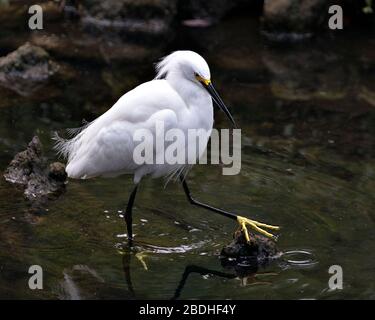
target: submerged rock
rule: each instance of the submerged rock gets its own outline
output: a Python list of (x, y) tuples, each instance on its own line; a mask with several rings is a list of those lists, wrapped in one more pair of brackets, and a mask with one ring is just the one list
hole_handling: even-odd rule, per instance
[(45, 204), (47, 200), (55, 198), (65, 191), (65, 182), (67, 178), (67, 175), (65, 171), (65, 166), (61, 163), (56, 162), (49, 165), (43, 156), (42, 149), (42, 145), (38, 137), (36, 135), (29, 144), (26, 150), (19, 153), (15, 156), (6, 170), (4, 176), (5, 180), (11, 183), (21, 186), (24, 190), (25, 197), (34, 204), (41, 205)]
[(55, 75), (59, 67), (55, 62), (51, 61), (48, 53), (42, 48), (26, 43), (13, 52), (2, 58), (0, 58), (0, 85), (14, 91), (23, 96), (27, 96), (34, 92), (49, 81), (53, 75)]
[(314, 48), (307, 50), (304, 48), (294, 48), (286, 50), (279, 50), (265, 49), (262, 53), (262, 58), (264, 65), (269, 72), (271, 79), (271, 90), (274, 96), (283, 99), (293, 101), (306, 101), (314, 99), (319, 99), (331, 101), (342, 99), (346, 97), (353, 85), (352, 80), (355, 76), (341, 56), (333, 52), (328, 52), (329, 48), (323, 52), (323, 48), (319, 50)]
[(250, 240), (251, 241), (247, 242), (243, 231), (236, 231), (232, 242), (223, 248), (220, 255), (221, 261), (224, 266), (232, 266), (247, 267), (257, 269), (258, 266), (263, 266), (279, 256), (280, 254), (277, 249), (275, 242), (263, 236), (253, 234), (249, 232)]

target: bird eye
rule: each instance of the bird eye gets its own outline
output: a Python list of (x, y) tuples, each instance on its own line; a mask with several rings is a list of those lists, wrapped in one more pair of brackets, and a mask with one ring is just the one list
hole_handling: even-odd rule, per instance
[(195, 72), (194, 73), (195, 77), (199, 77), (199, 74)]

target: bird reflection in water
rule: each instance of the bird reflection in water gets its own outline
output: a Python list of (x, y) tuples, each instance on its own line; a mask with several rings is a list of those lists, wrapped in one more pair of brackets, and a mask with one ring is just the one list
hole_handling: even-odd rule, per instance
[[(250, 285), (268, 285), (273, 283), (262, 279), (271, 276), (276, 276), (277, 273), (268, 272), (258, 273), (260, 267), (265, 268), (271, 261), (264, 261), (260, 262), (257, 258), (243, 259), (241, 260), (220, 256), (220, 260), (221, 266), (227, 271), (216, 270), (197, 265), (190, 264), (186, 266), (177, 285), (171, 300), (175, 300), (179, 298), (189, 278), (189, 274), (199, 274), (203, 276), (208, 275), (228, 279), (238, 279), (241, 281), (241, 285), (245, 286)], [(131, 298), (136, 299), (136, 293), (132, 282), (130, 265), (133, 254), (135, 256), (134, 251), (128, 249), (124, 252), (122, 260), (125, 279)]]

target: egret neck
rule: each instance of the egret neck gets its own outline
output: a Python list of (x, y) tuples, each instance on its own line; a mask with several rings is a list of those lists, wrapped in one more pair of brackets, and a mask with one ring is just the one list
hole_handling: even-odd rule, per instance
[(167, 75), (166, 80), (169, 84), (179, 95), (186, 104), (186, 108), (181, 116), (184, 117), (188, 117), (192, 121), (186, 121), (186, 118), (184, 120), (189, 124), (188, 128), (202, 129), (211, 131), (213, 126), (213, 103), (210, 95), (200, 84), (185, 78), (183, 74), (179, 72), (172, 72)]

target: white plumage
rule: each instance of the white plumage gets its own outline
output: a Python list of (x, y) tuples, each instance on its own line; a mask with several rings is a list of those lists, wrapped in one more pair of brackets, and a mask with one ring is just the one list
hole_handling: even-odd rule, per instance
[[(138, 186), (142, 177), (148, 174), (155, 178), (163, 176), (174, 177), (180, 177), (185, 192), (190, 203), (196, 205), (238, 221), (248, 241), (250, 240), (247, 229), (247, 225), (270, 238), (275, 236), (261, 228), (278, 230), (278, 227), (265, 224), (213, 207), (195, 200), (191, 195), (184, 177), (192, 159), (189, 152), (192, 143), (196, 144), (196, 139), (189, 141), (188, 129), (203, 129), (204, 134), (199, 135), (200, 143), (206, 147), (213, 125), (213, 101), (221, 108), (235, 126), (232, 116), (211, 83), (210, 78), (210, 70), (205, 60), (199, 55), (191, 51), (176, 51), (163, 59), (157, 65), (157, 75), (155, 79), (140, 85), (124, 95), (105, 113), (93, 121), (78, 129), (69, 131), (76, 135), (70, 140), (62, 139), (56, 135), (56, 150), (68, 159), (66, 170), (69, 177), (83, 179), (99, 176), (114, 176), (125, 173), (134, 175), (134, 181), (136, 185), (130, 196), (124, 217), (126, 221), (129, 244), (133, 240), (132, 223), (132, 209)], [(184, 134), (184, 139), (176, 141), (179, 147), (183, 147), (185, 151), (182, 163), (171, 164), (167, 161), (159, 164), (155, 161), (151, 163), (138, 163), (134, 158), (134, 152), (142, 143), (134, 139), (134, 134), (142, 130), (148, 130), (154, 140), (158, 140), (160, 135), (156, 129), (158, 122), (163, 124), (165, 133), (171, 129), (178, 129)], [(162, 151), (162, 159), (167, 154), (166, 150), (174, 141), (162, 138), (164, 148), (158, 149), (152, 140), (145, 144), (152, 144), (152, 151), (153, 159), (157, 159)], [(205, 149), (198, 149), (193, 154), (196, 159), (200, 158)]]
[(76, 136), (69, 140), (65, 140), (56, 136), (56, 150), (67, 158), (66, 172), (70, 178), (84, 179), (99, 176), (116, 176), (120, 174), (134, 174), (134, 182), (138, 183), (144, 175), (150, 174), (154, 178), (178, 173), (187, 168), (186, 165), (152, 164), (137, 165), (133, 160), (133, 151), (136, 145), (133, 138), (134, 132), (138, 129), (147, 129), (155, 134), (155, 125), (157, 121), (164, 122), (165, 131), (174, 128), (182, 129), (186, 134), (188, 129), (203, 129), (210, 133), (213, 125), (213, 105), (211, 96), (199, 80), (210, 80), (210, 70), (205, 60), (195, 52), (189, 51), (177, 51), (162, 59), (157, 65), (157, 75), (154, 80), (144, 83), (123, 95), (107, 112), (77, 131)]

